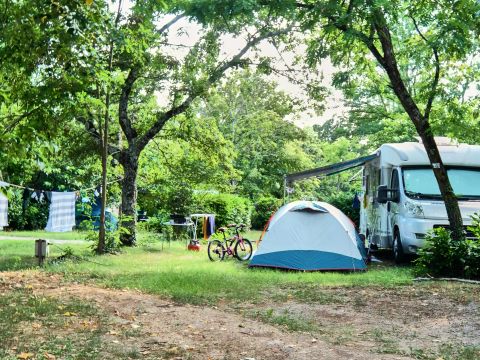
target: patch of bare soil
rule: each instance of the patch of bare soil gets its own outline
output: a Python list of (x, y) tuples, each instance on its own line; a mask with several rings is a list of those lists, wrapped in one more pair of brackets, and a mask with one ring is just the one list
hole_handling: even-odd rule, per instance
[[(153, 359), (292, 359), (404, 359), (409, 358), (396, 354), (379, 354), (372, 352), (370, 345), (352, 346), (348, 343), (344, 344), (335, 344), (307, 333), (285, 331), (278, 327), (228, 311), (206, 307), (181, 305), (153, 296), (134, 291), (105, 289), (93, 286), (65, 282), (59, 275), (49, 275), (39, 272), (10, 272), (0, 274), (0, 282), (4, 289), (25, 287), (39, 295), (62, 299), (82, 299), (94, 304), (105, 312), (109, 319), (109, 328), (102, 340), (116, 348), (122, 347), (125, 353), (133, 349), (138, 352), (136, 356)], [(294, 311), (306, 312), (320, 318), (335, 322), (340, 326), (357, 325), (356, 315), (349, 309), (324, 308), (312, 305), (292, 304), (287, 305)], [(367, 332), (369, 326), (379, 327), (383, 324), (368, 323), (361, 328)]]
[[(330, 288), (322, 289), (324, 297), (332, 299), (331, 303), (321, 304), (313, 302), (308, 304), (288, 301), (275, 309), (275, 313), (308, 319), (314, 322), (324, 335), (320, 337), (328, 342), (341, 344), (350, 349), (369, 350), (376, 353), (406, 354), (422, 358), (422, 356), (436, 358), (447, 345), (457, 349), (464, 347), (480, 347), (480, 286), (471, 285), (429, 283), (387, 289)], [(268, 309), (270, 305), (264, 304), (263, 308)]]

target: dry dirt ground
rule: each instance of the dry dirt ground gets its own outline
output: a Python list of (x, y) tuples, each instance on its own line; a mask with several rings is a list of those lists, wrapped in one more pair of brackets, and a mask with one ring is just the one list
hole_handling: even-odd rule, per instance
[[(65, 301), (77, 300), (85, 301), (100, 309), (107, 319), (107, 328), (101, 335), (101, 342), (109, 345), (100, 358), (116, 358), (112, 352), (135, 353), (135, 358), (162, 359), (346, 359), (438, 359), (440, 347), (449, 345), (455, 348), (480, 346), (480, 287), (469, 287), (462, 285), (423, 285), (384, 289), (332, 288), (324, 289), (321, 296), (310, 298), (309, 303), (297, 303), (287, 296), (275, 303), (232, 305), (224, 304), (214, 308), (177, 304), (165, 299), (135, 291), (106, 289), (92, 285), (67, 282), (61, 276), (29, 271), (0, 273), (0, 296), (23, 288), (36, 295)], [(303, 325), (302, 331), (287, 330), (292, 323)], [(279, 289), (279, 293), (288, 295), (289, 289)], [(49, 329), (53, 333), (59, 336), (57, 329)]]

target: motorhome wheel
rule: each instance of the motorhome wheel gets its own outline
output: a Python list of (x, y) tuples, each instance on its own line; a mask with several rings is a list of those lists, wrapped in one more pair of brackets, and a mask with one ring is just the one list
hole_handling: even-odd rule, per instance
[(396, 264), (400, 264), (405, 262), (405, 256), (402, 245), (400, 233), (398, 229), (396, 229), (394, 234), (393, 247), (394, 257)]

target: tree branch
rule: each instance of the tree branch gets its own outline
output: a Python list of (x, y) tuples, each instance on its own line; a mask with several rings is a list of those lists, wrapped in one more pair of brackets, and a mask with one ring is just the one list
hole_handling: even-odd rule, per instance
[(147, 144), (153, 138), (160, 132), (167, 121), (179, 114), (184, 113), (194, 100), (201, 95), (214, 83), (220, 79), (227, 70), (240, 64), (243, 56), (252, 48), (257, 45), (263, 40), (287, 33), (291, 30), (291, 26), (287, 28), (269, 32), (259, 36), (251, 40), (234, 56), (228, 61), (226, 61), (215, 69), (207, 79), (205, 85), (198, 89), (194, 90), (189, 94), (185, 100), (178, 105), (174, 106), (169, 110), (158, 115), (155, 122), (138, 140), (136, 149), (139, 153)]
[[(374, 56), (379, 63), (383, 66), (385, 65), (384, 57), (380, 53), (373, 41), (372, 27), (369, 36), (362, 32), (346, 25), (346, 24), (339, 21), (340, 19), (332, 15), (327, 15), (326, 18), (339, 30), (344, 33), (349, 33), (356, 37), (359, 40), (364, 43)], [(296, 2), (295, 5), (298, 8), (312, 10), (315, 8), (315, 4), (307, 4), (299, 2)], [(350, 1), (346, 10), (345, 15), (346, 16), (350, 15), (353, 11), (354, 6), (354, 2)]]
[(314, 9), (314, 5), (312, 4), (308, 4), (297, 2), (295, 4), (296, 7), (301, 8), (307, 9), (311, 10)]
[(433, 52), (435, 63), (435, 71), (434, 78), (432, 82), (430, 93), (428, 98), (423, 117), (426, 120), (428, 120), (430, 115), (433, 103), (435, 97), (440, 75), (440, 64), (438, 52), (437, 48), (427, 40), (427, 38), (422, 34), (414, 17), (410, 16), (414, 24), (416, 30), (419, 35), (425, 42), (429, 46), (430, 46)]
[(340, 30), (344, 33), (349, 33), (356, 37), (359, 40), (364, 43), (374, 56), (377, 61), (384, 67), (385, 65), (385, 59), (375, 45), (373, 41), (372, 31), (368, 37), (365, 33), (347, 26), (346, 24), (342, 24), (338, 22), (336, 18), (329, 16), (328, 18), (338, 30)]
[(31, 115), (41, 107), (36, 107), (31, 110), (26, 112), (22, 114), (9, 116), (7, 117), (12, 117), (17, 116), (17, 118), (13, 120), (10, 124), (6, 125), (1, 135), (3, 136), (9, 132), (13, 131), (14, 129), (22, 120)]
[(128, 107), (130, 95), (134, 84), (138, 77), (138, 69), (134, 67), (135, 68), (130, 69), (129, 73), (122, 88), (122, 90), (119, 102), (119, 119), (120, 125), (126, 137), (129, 142), (136, 138), (137, 134), (135, 130), (132, 126), (130, 119), (128, 115)]
[(181, 15), (178, 15), (170, 21), (168, 22), (158, 30), (159, 35), (160, 34), (162, 34), (166, 31), (179, 20), (186, 16), (183, 14), (179, 14)]
[[(98, 146), (102, 146), (102, 137), (100, 133), (95, 126), (93, 121), (82, 116), (80, 117), (76, 117), (76, 120), (83, 124), (85, 127), (86, 132), (90, 134), (93, 140)], [(120, 150), (118, 147), (108, 144), (108, 150), (109, 154), (113, 156), (114, 155), (120, 152)]]

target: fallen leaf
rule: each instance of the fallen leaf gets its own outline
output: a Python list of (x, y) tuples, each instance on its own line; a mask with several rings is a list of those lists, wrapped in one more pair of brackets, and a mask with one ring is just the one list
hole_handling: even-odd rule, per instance
[(179, 349), (177, 348), (179, 347), (172, 347), (168, 349), (167, 352), (171, 355), (175, 355), (180, 353)]
[(46, 359), (49, 360), (56, 360), (56, 356), (47, 352), (46, 352), (43, 354)]
[(17, 355), (18, 360), (19, 359), (26, 360), (26, 359), (30, 359), (34, 357), (34, 354), (33, 353), (29, 353), (23, 352)]
[(63, 315), (67, 317), (74, 316), (78, 315), (77, 314), (73, 312), (65, 312)]

